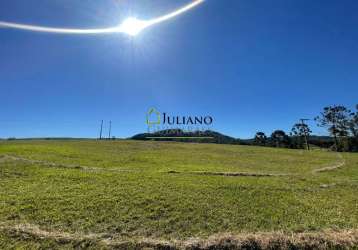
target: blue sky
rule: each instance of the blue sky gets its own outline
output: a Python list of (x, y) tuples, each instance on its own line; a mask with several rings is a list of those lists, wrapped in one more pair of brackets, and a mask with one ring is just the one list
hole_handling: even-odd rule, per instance
[[(214, 129), (223, 133), (240, 138), (251, 137), (259, 130), (269, 133), (278, 128), (288, 131), (299, 118), (314, 118), (326, 104), (343, 104), (351, 108), (358, 103), (358, 2), (354, 0), (274, 0), (207, 0), (203, 5), (179, 17), (146, 30), (134, 39), (122, 34), (86, 36), (42, 34), (12, 30), (0, 29), (0, 137), (30, 137), (53, 136), (97, 137), (100, 120), (113, 121), (113, 134), (118, 137), (127, 137), (146, 130), (145, 113), (151, 107), (173, 114), (188, 115), (210, 115), (214, 117)], [(92, 1), (88, 0), (1, 0), (0, 5), (0, 20), (54, 26), (81, 27), (100, 27), (117, 25), (127, 17), (133, 15), (144, 19), (161, 15), (191, 1), (189, 0), (143, 0), (139, 1), (113, 0)], [(325, 133), (311, 122), (315, 134)]]

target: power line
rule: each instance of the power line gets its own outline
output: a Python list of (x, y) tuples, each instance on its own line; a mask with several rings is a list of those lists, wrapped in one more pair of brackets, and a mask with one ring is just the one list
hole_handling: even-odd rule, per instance
[(100, 135), (99, 139), (102, 140), (103, 124), (103, 119), (101, 122), (100, 131)]
[(111, 137), (111, 133), (112, 125), (112, 121), (110, 121), (109, 124), (109, 134), (108, 138), (110, 141)]

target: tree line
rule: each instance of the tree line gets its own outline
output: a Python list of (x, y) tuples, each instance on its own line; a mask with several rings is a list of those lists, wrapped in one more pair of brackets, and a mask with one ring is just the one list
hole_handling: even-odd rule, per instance
[(253, 141), (254, 146), (255, 145), (276, 147), (291, 148), (310, 149), (310, 144), (313, 145), (330, 148), (335, 151), (358, 152), (358, 103), (354, 112), (342, 105), (336, 105), (324, 107), (322, 112), (317, 116), (314, 119), (318, 126), (325, 128), (331, 137), (325, 137), (311, 136), (312, 132), (309, 126), (302, 121), (293, 125), (292, 129), (288, 134), (282, 130), (275, 130), (269, 137), (263, 132), (257, 132)]

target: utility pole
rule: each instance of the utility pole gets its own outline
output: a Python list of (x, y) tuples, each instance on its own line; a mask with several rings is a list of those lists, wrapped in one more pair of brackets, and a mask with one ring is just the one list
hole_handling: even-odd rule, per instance
[(302, 118), (300, 119), (302, 126), (302, 127), (304, 130), (304, 134), (305, 142), (307, 150), (311, 150), (310, 149), (308, 138), (308, 134), (307, 131), (308, 127), (305, 123), (305, 121), (309, 121), (311, 119), (306, 119)]
[(102, 140), (103, 124), (103, 119), (101, 122), (100, 131), (100, 135), (99, 139)]
[(109, 134), (108, 139), (111, 140), (111, 133), (112, 125), (112, 121), (110, 121), (109, 124)]

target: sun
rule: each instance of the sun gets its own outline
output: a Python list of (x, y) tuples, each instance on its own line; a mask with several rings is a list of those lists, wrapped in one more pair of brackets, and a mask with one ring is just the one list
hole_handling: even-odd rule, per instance
[(141, 31), (147, 27), (148, 27), (148, 22), (143, 20), (140, 20), (134, 17), (129, 17), (123, 21), (118, 28), (120, 33), (121, 32), (122, 32), (132, 36), (134, 36), (138, 35)]

